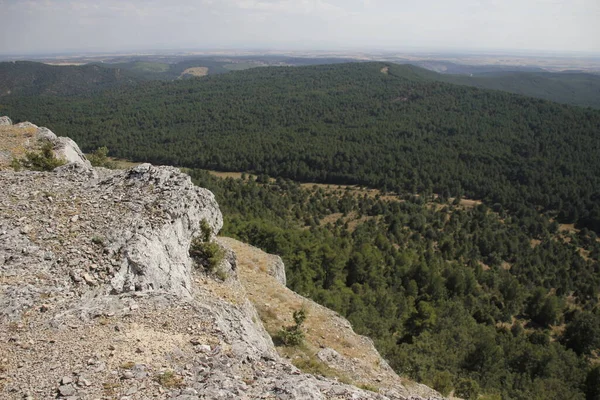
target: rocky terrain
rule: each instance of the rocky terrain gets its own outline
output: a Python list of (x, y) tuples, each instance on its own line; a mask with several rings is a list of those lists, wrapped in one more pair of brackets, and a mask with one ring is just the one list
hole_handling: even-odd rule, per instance
[[(147, 399), (151, 398), (198, 399), (398, 399), (437, 398), (437, 393), (423, 386), (402, 381), (379, 356), (369, 340), (354, 334), (348, 322), (285, 288), (285, 271), (280, 260), (234, 240), (215, 237), (222, 225), (222, 215), (211, 191), (193, 186), (189, 177), (175, 168), (143, 164), (128, 170), (92, 168), (74, 142), (28, 123), (13, 125), (9, 118), (0, 118), (0, 327), (0, 399)], [(338, 374), (323, 376), (304, 373), (278, 352), (260, 317), (271, 330), (289, 320), (289, 310), (304, 302), (309, 305), (307, 344), (314, 347), (316, 338), (320, 338), (318, 359)], [(56, 156), (68, 162), (50, 172), (14, 171), (8, 167), (13, 158), (38, 148), (40, 141), (51, 141)], [(211, 274), (190, 256), (190, 246), (199, 236), (206, 243), (219, 243), (223, 256)], [(273, 304), (287, 307), (280, 318), (265, 320), (265, 296), (274, 296)], [(336, 330), (339, 344), (322, 333)], [(368, 391), (349, 384), (361, 384)]]

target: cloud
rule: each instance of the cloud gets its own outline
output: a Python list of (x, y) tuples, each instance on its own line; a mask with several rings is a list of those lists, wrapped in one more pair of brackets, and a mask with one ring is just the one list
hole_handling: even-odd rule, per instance
[(115, 50), (128, 49), (199, 47), (327, 47), (334, 49), (341, 46), (401, 48), (405, 47), (444, 48), (575, 50), (600, 52), (600, 0), (292, 0), (105, 0), (0, 0), (4, 23), (0, 24), (0, 53), (97, 49)]

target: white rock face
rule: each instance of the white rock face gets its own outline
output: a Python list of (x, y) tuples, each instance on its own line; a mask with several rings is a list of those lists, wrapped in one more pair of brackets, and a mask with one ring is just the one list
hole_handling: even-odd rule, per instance
[(155, 167), (148, 164), (143, 164), (130, 170), (118, 174), (98, 184), (113, 196), (117, 194), (131, 202), (155, 209), (161, 217), (149, 223), (145, 217), (135, 218), (130, 222), (131, 231), (124, 233), (119, 230), (111, 233), (115, 241), (110, 248), (123, 255), (117, 275), (110, 281), (114, 291), (120, 293), (125, 291), (156, 290), (168, 291), (181, 296), (191, 296), (192, 288), (190, 279), (193, 263), (189, 255), (189, 249), (192, 238), (201, 234), (200, 223), (205, 219), (215, 233), (221, 229), (223, 222), (222, 217), (214, 196), (210, 191), (194, 186), (189, 177), (173, 167)]
[[(76, 142), (67, 137), (59, 137), (46, 127), (37, 127), (36, 136), (37, 140), (49, 141), (53, 143), (53, 149), (56, 157), (63, 159), (69, 163), (74, 163), (79, 164), (87, 168), (91, 169), (92, 166), (80, 149)], [(36, 125), (30, 124), (32, 126)]]
[(12, 120), (7, 116), (1, 116), (0, 119), (0, 126), (8, 126), (12, 125)]
[(286, 277), (285, 266), (283, 260), (278, 256), (274, 256), (274, 261), (269, 267), (269, 275), (273, 276), (278, 281), (284, 286), (286, 286)]

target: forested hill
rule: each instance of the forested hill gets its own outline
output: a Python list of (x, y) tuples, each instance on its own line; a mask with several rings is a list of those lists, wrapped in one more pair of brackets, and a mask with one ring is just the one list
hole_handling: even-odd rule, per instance
[(339, 183), (357, 183), (404, 193), (438, 193), (444, 196), (467, 196), (520, 212), (536, 210), (557, 211), (560, 222), (575, 222), (600, 232), (600, 112), (494, 91), (489, 91), (428, 80), (421, 68), (380, 63), (354, 63), (290, 68), (281, 67), (253, 69), (188, 81), (144, 83), (131, 88), (117, 88), (88, 98), (18, 97), (1, 99), (1, 111), (17, 118), (32, 119), (71, 136), (88, 150), (104, 145), (116, 156), (165, 164), (237, 171), (250, 171), (299, 180)]
[(513, 93), (530, 96), (562, 103), (587, 107), (600, 108), (600, 75), (586, 73), (572, 72), (555, 73), (545, 72), (503, 72), (501, 73), (482, 74), (473, 76), (459, 75), (439, 75), (440, 79), (447, 82), (489, 89), (501, 90)]
[(70, 66), (58, 66), (26, 61), (19, 61), (15, 62), (0, 62), (0, 97), (10, 95), (76, 95), (89, 94), (103, 89), (135, 83), (139, 80), (127, 71), (120, 69), (109, 69), (94, 65)]

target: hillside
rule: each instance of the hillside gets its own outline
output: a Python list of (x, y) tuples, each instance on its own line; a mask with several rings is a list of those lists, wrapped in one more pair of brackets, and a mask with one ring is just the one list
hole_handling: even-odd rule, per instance
[(87, 95), (101, 90), (120, 86), (131, 85), (138, 81), (133, 75), (122, 69), (108, 69), (93, 65), (71, 66), (55, 66), (34, 62), (19, 61), (15, 62), (0, 62), (0, 96), (17, 95), (31, 96), (44, 95), (56, 95), (60, 96), (77, 95)]
[[(559, 224), (534, 212), (520, 215), (508, 212), (497, 205), (489, 209), (479, 201), (428, 196), (397, 195), (354, 186), (301, 184), (284, 179), (267, 179), (246, 174), (220, 173), (191, 170), (192, 180), (214, 192), (225, 214), (223, 233), (280, 256), (286, 264), (287, 286), (348, 318), (356, 332), (369, 336), (394, 370), (427, 384), (444, 394), (459, 393), (461, 397), (473, 399), (480, 393), (486, 398), (558, 400), (566, 398), (581, 399), (598, 389), (597, 353), (600, 348), (600, 310), (597, 305), (600, 285), (600, 241), (594, 233)], [(256, 289), (249, 293), (261, 314), (267, 315), (267, 330), (283, 322), (271, 310), (296, 301), (283, 293)], [(239, 275), (243, 279), (252, 279), (256, 263), (269, 272), (269, 261), (261, 262), (262, 257), (250, 256), (251, 273)], [(316, 341), (347, 356), (350, 346), (332, 346), (315, 332)], [(307, 356), (301, 352), (290, 355), (302, 362)], [(536, 234), (529, 233), (530, 227), (535, 227)]]
[[(0, 63), (0, 96), (11, 94), (22, 95), (84, 95), (100, 90), (148, 80), (169, 81), (244, 70), (258, 67), (275, 66), (303, 66), (357, 62), (357, 60), (334, 58), (298, 58), (279, 56), (263, 56), (261, 57), (210, 57), (181, 59), (177, 58), (143, 58), (126, 61), (95, 63), (79, 66), (58, 66), (24, 61)], [(529, 69), (515, 70), (508, 67), (489, 68), (462, 66), (450, 63), (432, 64), (426, 62), (415, 64), (422, 67), (437, 70), (443, 66), (444, 73), (439, 73), (407, 65), (403, 68), (412, 68), (413, 72), (424, 79), (508, 92), (576, 106), (600, 108), (600, 75), (586, 73), (570, 72), (553, 73)]]
[(458, 75), (439, 75), (440, 80), (452, 83), (471, 86), (486, 89), (500, 90), (512, 93), (544, 99), (561, 103), (587, 107), (600, 108), (600, 75), (586, 73), (568, 72), (553, 73), (545, 72), (501, 72), (481, 74), (472, 76)]
[(287, 68), (258, 68), (183, 82), (150, 82), (130, 88), (106, 92), (80, 100), (39, 97), (4, 98), (0, 106), (19, 119), (29, 111), (39, 120), (76, 138), (87, 151), (105, 145), (118, 157), (180, 166), (263, 173), (302, 181), (361, 184), (402, 193), (437, 193), (446, 196), (468, 196), (518, 212), (536, 207), (555, 216), (560, 222), (577, 224), (600, 232), (600, 165), (597, 132), (600, 127), (600, 111), (588, 110), (510, 94), (431, 81), (421, 68), (377, 63), (346, 64)]
[[(238, 275), (240, 266), (255, 262), (240, 252), (246, 245), (236, 242), (237, 255), (215, 240), (224, 220), (212, 192), (193, 185), (189, 177), (173, 167), (156, 167), (146, 164), (124, 171), (91, 168), (85, 159), (77, 159), (51, 171), (0, 171), (0, 321), (0, 396), (4, 399), (95, 398), (144, 399), (151, 398), (187, 400), (226, 398), (247, 399), (371, 399), (375, 400), (434, 399), (442, 399), (434, 390), (401, 379), (388, 368), (384, 388), (370, 375), (360, 382), (370, 390), (360, 389), (336, 379), (305, 373), (280, 356), (252, 304)], [(58, 146), (67, 138), (57, 138), (46, 129), (29, 124), (14, 127), (3, 117), (1, 129), (23, 133), (22, 143), (43, 140)], [(368, 343), (368, 339), (355, 335), (348, 322), (338, 317), (317, 321), (322, 332), (336, 332), (353, 341)], [(198, 254), (198, 250), (218, 247), (221, 255), (216, 261)], [(385, 363), (371, 345), (367, 356), (382, 369)], [(280, 282), (261, 277), (275, 291), (285, 290)], [(359, 366), (354, 360), (345, 360), (348, 371)], [(319, 308), (317, 315), (334, 316), (332, 311)], [(256, 249), (253, 257), (270, 257)], [(6, 152), (4, 141), (0, 141), (0, 151)], [(290, 293), (299, 302), (305, 302), (301, 297)]]

